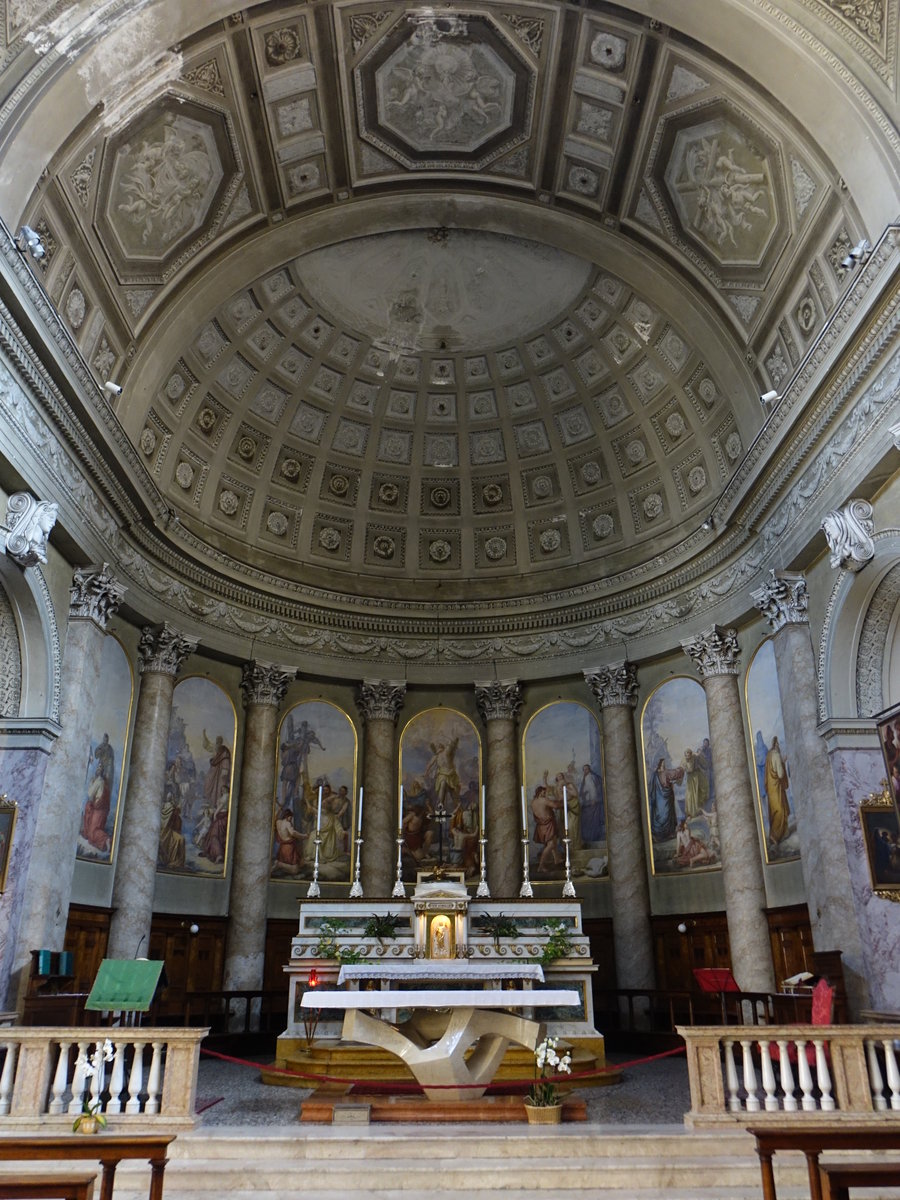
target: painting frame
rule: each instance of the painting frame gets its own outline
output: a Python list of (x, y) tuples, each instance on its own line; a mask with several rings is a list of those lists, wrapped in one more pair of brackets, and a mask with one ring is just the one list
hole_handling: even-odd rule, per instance
[(7, 796), (3, 794), (0, 798), (0, 894), (6, 892), (11, 853), (18, 813), (18, 803), (14, 800), (9, 800)]
[(895, 802), (886, 787), (881, 793), (874, 793), (864, 798), (859, 805), (860, 822), (874, 896), (900, 903), (900, 823)]
[(885, 767), (885, 790), (888, 797), (892, 802), (899, 822), (900, 822), (900, 703), (875, 715), (875, 726)]

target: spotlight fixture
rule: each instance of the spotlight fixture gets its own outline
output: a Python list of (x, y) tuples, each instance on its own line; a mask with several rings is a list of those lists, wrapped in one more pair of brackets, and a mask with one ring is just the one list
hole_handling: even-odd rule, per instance
[(709, 516), (702, 522), (701, 527), (702, 531), (709, 532), (713, 530), (714, 524), (713, 517)]
[(46, 255), (46, 250), (41, 239), (39, 234), (32, 228), (24, 224), (19, 231), (19, 238), (23, 242), (20, 248), (23, 252), (27, 252), (36, 260), (42, 260)]
[(871, 250), (871, 246), (867, 239), (863, 238), (862, 240), (850, 249), (844, 258), (840, 262), (841, 267), (848, 269), (852, 268), (857, 264), (865, 261)]
[(773, 402), (781, 400), (782, 396), (774, 389), (760, 394), (760, 400), (763, 405), (766, 405)]
[(106, 395), (111, 398), (117, 397), (121, 395), (123, 390), (122, 386), (112, 381), (107, 380), (103, 385), (103, 390)]

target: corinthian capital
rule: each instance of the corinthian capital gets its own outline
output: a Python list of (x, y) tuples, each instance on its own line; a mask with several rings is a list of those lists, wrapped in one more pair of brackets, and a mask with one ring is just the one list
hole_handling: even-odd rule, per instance
[(94, 564), (87, 567), (78, 569), (74, 573), (70, 593), (69, 620), (91, 620), (101, 629), (105, 629), (109, 620), (118, 609), (127, 589), (112, 577), (107, 564)]
[(406, 685), (405, 681), (368, 680), (361, 683), (357, 696), (357, 705), (364, 720), (389, 720), (395, 724), (405, 697)]
[(486, 722), (499, 719), (516, 720), (523, 701), (520, 684), (516, 681), (494, 681), (475, 683), (475, 693), (476, 705), (482, 720)]
[(244, 706), (259, 705), (268, 705), (276, 708), (281, 705), (290, 682), (294, 679), (296, 672), (275, 665), (254, 661), (244, 664), (240, 685)]
[(718, 626), (713, 626), (694, 637), (681, 642), (683, 649), (690, 658), (702, 677), (732, 674), (737, 674), (740, 650), (735, 629), (724, 629)]
[(874, 557), (875, 551), (873, 537), (874, 530), (873, 507), (864, 499), (853, 499), (843, 509), (830, 511), (825, 517), (821, 527), (825, 534), (831, 553), (831, 566), (844, 568), (857, 573)]
[(141, 632), (138, 651), (140, 673), (154, 672), (176, 676), (185, 659), (196, 649), (199, 639), (186, 637), (166, 623), (159, 626), (146, 626)]
[(788, 624), (805, 624), (808, 620), (808, 595), (805, 577), (799, 573), (772, 570), (768, 581), (761, 587), (751, 593), (754, 602), (768, 622), (771, 628), (776, 632)]
[(635, 665), (625, 660), (595, 669), (588, 669), (583, 672), (585, 679), (600, 707), (624, 706), (635, 707), (637, 700), (638, 685)]

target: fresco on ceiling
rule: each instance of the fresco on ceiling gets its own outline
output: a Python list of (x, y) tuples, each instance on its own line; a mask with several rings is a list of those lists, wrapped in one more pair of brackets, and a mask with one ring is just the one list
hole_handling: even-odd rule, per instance
[(652, 870), (655, 875), (681, 875), (720, 869), (721, 863), (713, 761), (704, 688), (695, 679), (677, 675), (659, 686), (646, 701), (641, 720), (642, 751), (645, 775), (645, 795), (650, 836)]
[(456, 710), (435, 707), (419, 714), (407, 723), (400, 737), (400, 773), (402, 800), (399, 811), (399, 827), (402, 840), (402, 879), (414, 883), (418, 873), (442, 865), (464, 871), (468, 881), (479, 877), (479, 801), (481, 782), (481, 742), (476, 728), (468, 718)]
[(169, 729), (157, 867), (160, 872), (224, 878), (227, 857), (233, 777), (233, 756), (236, 728), (235, 711), (230, 699), (219, 685), (204, 677), (188, 677), (178, 682), (175, 688)]
[(272, 878), (278, 880), (313, 879), (316, 833), (319, 829), (319, 880), (349, 883), (353, 858), (353, 831), (357, 826), (357, 739), (354, 724), (344, 711), (328, 701), (302, 701), (287, 711), (279, 730), (273, 822)]
[(774, 647), (771, 639), (766, 639), (755, 652), (748, 669), (745, 682), (746, 710), (755, 761), (754, 785), (764, 837), (766, 862), (783, 862), (799, 859), (800, 853), (795, 807), (790, 778), (790, 757), (785, 735), (782, 707), (777, 677)]
[(533, 884), (565, 879), (565, 836), (569, 838), (570, 866), (572, 877), (586, 879), (608, 876), (605, 803), (600, 727), (590, 708), (577, 702), (560, 701), (547, 705), (530, 718), (523, 734), (524, 817), (528, 825), (529, 871)]
[(127, 744), (133, 695), (133, 677), (130, 663), (123, 647), (113, 635), (109, 634), (104, 639), (101, 654), (100, 671), (96, 695), (93, 699), (93, 732), (86, 753), (84, 777), (81, 786), (83, 800), (82, 815), (77, 844), (76, 857), (83, 861), (111, 864), (121, 802), (124, 760)]

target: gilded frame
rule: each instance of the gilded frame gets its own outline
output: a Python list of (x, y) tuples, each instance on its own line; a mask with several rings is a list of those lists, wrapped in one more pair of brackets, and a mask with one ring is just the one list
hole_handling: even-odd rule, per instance
[(18, 806), (16, 801), (10, 800), (5, 794), (0, 797), (0, 895), (6, 891), (11, 852), (18, 812)]
[(900, 822), (900, 703), (876, 715), (875, 723), (885, 767), (886, 794), (891, 798)]
[(900, 820), (894, 800), (886, 788), (880, 793), (872, 793), (859, 803), (860, 820), (874, 895), (882, 899), (900, 902)]

